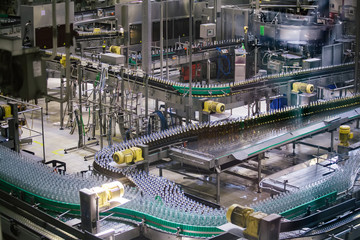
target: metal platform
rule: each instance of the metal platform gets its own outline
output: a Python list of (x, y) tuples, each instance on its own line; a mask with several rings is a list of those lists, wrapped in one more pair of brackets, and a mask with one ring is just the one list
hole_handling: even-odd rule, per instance
[(337, 162), (338, 158), (337, 156), (327, 160), (317, 158), (310, 160), (306, 163), (298, 164), (306, 167), (294, 171), (287, 169), (281, 171), (263, 179), (260, 183), (262, 188), (269, 188), (273, 189), (277, 191), (293, 191), (301, 188), (313, 182), (315, 182), (328, 175), (333, 173), (338, 167)]

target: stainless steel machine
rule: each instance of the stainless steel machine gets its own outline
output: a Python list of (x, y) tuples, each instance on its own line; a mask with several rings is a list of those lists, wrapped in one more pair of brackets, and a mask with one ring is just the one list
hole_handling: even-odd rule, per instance
[[(236, 239), (241, 238), (266, 240), (308, 238), (321, 239), (356, 239), (359, 235), (359, 196), (356, 184), (359, 169), (358, 132), (350, 130), (359, 125), (358, 62), (360, 33), (356, 27), (359, 11), (354, 1), (240, 1), (220, 0), (208, 1), (178, 0), (156, 1), (37, 1), (20, 6), (21, 33), (15, 31), (20, 19), (1, 14), (0, 59), (0, 92), (27, 101), (45, 98), (46, 113), (52, 100), (60, 104), (60, 130), (78, 131), (78, 145), (64, 150), (64, 154), (80, 150), (90, 151), (85, 160), (94, 159), (92, 171), (70, 174), (33, 161), (18, 152), (17, 122), (11, 122), (11, 113), (15, 118), (18, 107), (11, 100), (0, 105), (0, 120), (8, 120), (13, 130), (4, 143), (14, 150), (0, 146), (0, 225), (5, 237), (17, 239), (137, 239), (141, 237), (153, 239)], [(221, 187), (232, 177), (238, 181), (245, 181), (252, 187), (251, 196), (256, 196), (250, 206), (242, 206), (241, 199), (234, 199), (234, 205), (225, 210), (222, 206)], [(164, 178), (164, 171), (184, 176), (194, 186), (204, 183), (214, 185), (209, 191), (195, 195), (175, 182)], [(295, 163), (298, 146), (305, 146), (318, 154), (298, 169)], [(273, 166), (270, 156), (283, 148), (291, 152), (294, 163), (283, 162), (283, 166)], [(59, 86), (47, 91), (47, 76), (59, 77)], [(309, 140), (318, 136), (325, 136), (322, 144), (315, 144)], [(271, 197), (259, 201), (262, 190)], [(148, 172), (156, 167), (159, 176)], [(95, 152), (89, 145), (100, 145)]]

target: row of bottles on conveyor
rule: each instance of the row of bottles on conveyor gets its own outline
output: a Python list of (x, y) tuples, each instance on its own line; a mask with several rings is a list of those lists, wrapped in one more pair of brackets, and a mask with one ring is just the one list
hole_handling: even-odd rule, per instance
[(72, 203), (79, 203), (79, 190), (85, 188), (91, 188), (96, 186), (100, 186), (105, 183), (111, 181), (107, 177), (102, 176), (71, 174), (63, 174), (65, 175), (58, 174), (56, 168), (52, 168), (26, 157), (5, 147), (0, 146), (0, 179), (17, 187), (39, 196), (61, 202)]
[(258, 126), (268, 124), (273, 124), (277, 122), (295, 118), (302, 117), (325, 111), (333, 110), (344, 107), (348, 107), (359, 103), (360, 99), (358, 95), (353, 97), (348, 97), (330, 100), (323, 102), (313, 102), (305, 106), (291, 106), (265, 113), (250, 117), (235, 119), (230, 119), (226, 121), (206, 122), (175, 127), (164, 131), (151, 133), (151, 134), (113, 146), (117, 152), (140, 144), (145, 144), (152, 146), (159, 144), (164, 143), (180, 138), (195, 136), (199, 136), (200, 139), (208, 138), (212, 140), (212, 135), (214, 134), (220, 137), (223, 136), (236, 137), (232, 135), (235, 134), (240, 130), (247, 129)]
[[(200, 42), (192, 44), (192, 48), (195, 53), (198, 50), (200, 50), (205, 47), (207, 48), (216, 47), (224, 45), (232, 45), (236, 43), (240, 43), (242, 41), (239, 39), (226, 39), (228, 40), (212, 41)], [(173, 47), (165, 48), (163, 50), (163, 54), (165, 57), (167, 53), (169, 54), (180, 53), (187, 50), (188, 48), (186, 44), (177, 46)], [(131, 54), (131, 58), (135, 59), (140, 60), (142, 59), (142, 55), (141, 52), (137, 52), (139, 53), (134, 54), (136, 53)], [(161, 49), (152, 49), (151, 53), (153, 57), (158, 56), (160, 56)]]
[(125, 176), (135, 184), (139, 188), (130, 188), (126, 189), (124, 197), (130, 200), (124, 207), (154, 216), (161, 219), (182, 224), (204, 226), (218, 226), (226, 223), (225, 214), (225, 209), (218, 209), (207, 206), (191, 199), (186, 196), (180, 186), (169, 180), (164, 178), (149, 174), (144, 171), (130, 168), (120, 170)]
[(311, 201), (317, 198), (333, 192), (340, 193), (349, 189), (353, 184), (359, 166), (360, 152), (358, 151), (352, 153), (347, 161), (343, 165), (339, 165), (334, 172), (319, 180), (308, 184), (309, 185), (304, 186), (297, 190), (289, 192), (289, 191), (274, 196), (274, 197), (263, 200), (251, 205), (255, 210), (270, 214), (271, 213), (281, 213), (298, 206)]

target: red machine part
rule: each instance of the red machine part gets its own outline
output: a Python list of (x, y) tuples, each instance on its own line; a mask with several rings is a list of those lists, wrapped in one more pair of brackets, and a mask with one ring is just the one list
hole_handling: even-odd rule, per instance
[[(196, 79), (201, 77), (202, 67), (201, 63), (194, 63), (196, 64), (192, 64), (192, 79)], [(189, 81), (189, 66), (187, 65), (181, 67), (181, 76), (184, 82), (185, 81)]]

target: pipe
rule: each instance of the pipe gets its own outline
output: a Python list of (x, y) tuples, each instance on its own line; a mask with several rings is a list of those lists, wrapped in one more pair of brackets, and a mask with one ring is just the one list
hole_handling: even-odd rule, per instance
[(56, 0), (52, 0), (52, 30), (53, 38), (52, 36), (53, 44), (53, 48), (51, 56), (47, 57), (46, 57), (41, 58), (45, 61), (52, 60), (56, 57), (57, 53), (57, 29), (56, 12)]

